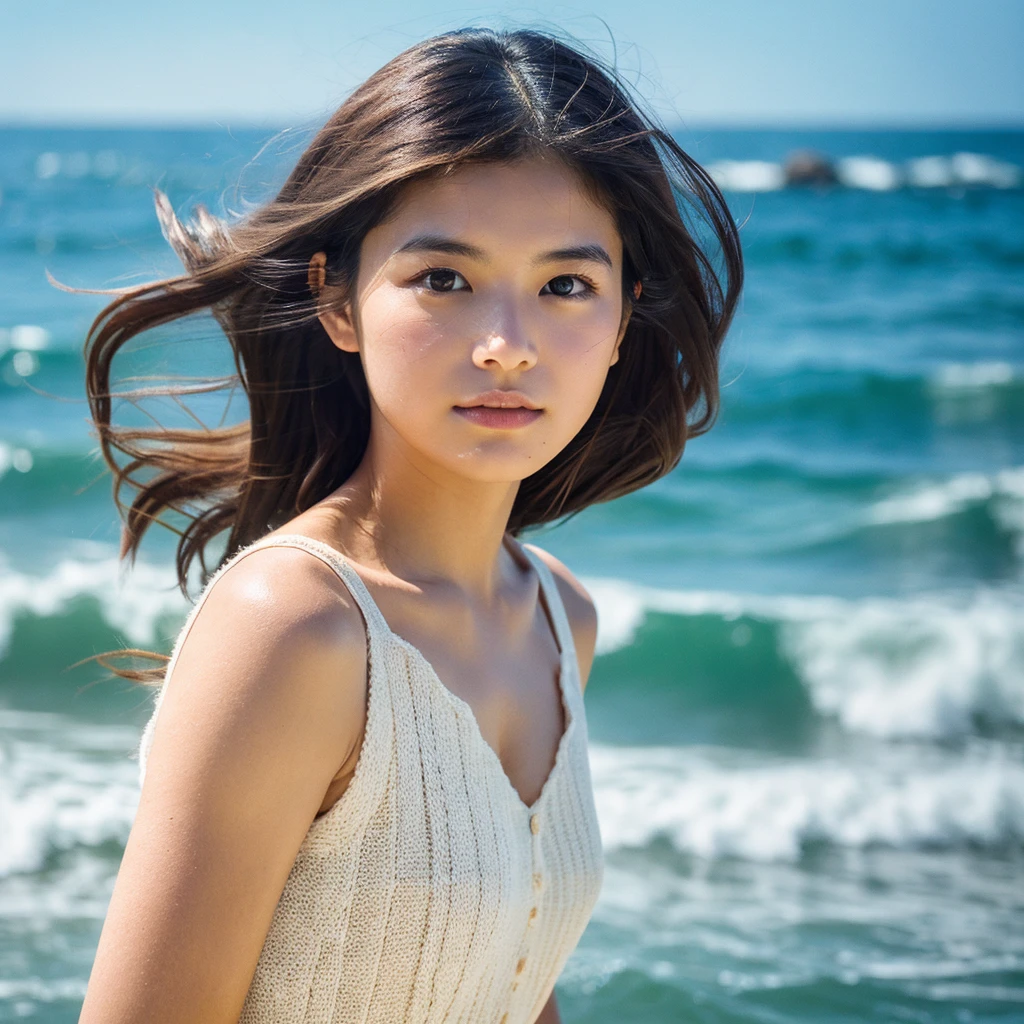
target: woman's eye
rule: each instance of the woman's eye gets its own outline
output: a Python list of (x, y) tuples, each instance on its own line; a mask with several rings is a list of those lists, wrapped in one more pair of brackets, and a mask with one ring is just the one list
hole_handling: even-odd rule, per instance
[(550, 280), (543, 288), (541, 294), (551, 294), (561, 297), (574, 297), (581, 296), (591, 290), (590, 286), (578, 276), (572, 275), (561, 275)]
[(431, 269), (418, 279), (425, 285), (427, 289), (436, 292), (447, 292), (464, 290), (468, 285), (462, 275), (448, 268)]

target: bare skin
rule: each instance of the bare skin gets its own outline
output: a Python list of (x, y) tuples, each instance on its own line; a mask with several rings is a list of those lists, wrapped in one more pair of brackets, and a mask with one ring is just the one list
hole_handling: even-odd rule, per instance
[[(527, 804), (536, 798), (552, 767), (564, 725), (557, 678), (559, 655), (532, 566), (505, 528), (520, 480), (542, 466), (567, 444), (590, 415), (621, 343), (626, 322), (621, 299), (622, 246), (612, 217), (559, 161), (533, 159), (513, 164), (466, 166), (444, 179), (410, 185), (392, 216), (364, 239), (353, 305), (341, 305), (323, 290), (321, 320), (335, 346), (361, 354), (372, 398), (370, 445), (360, 467), (334, 494), (274, 532), (314, 536), (347, 555), (395, 632), (420, 649), (446, 686), (473, 707), (484, 740), (495, 750), (510, 782)], [(351, 595), (329, 567), (301, 549), (269, 548), (247, 554), (217, 580), (183, 643), (155, 730), (139, 807), (115, 884), (80, 1022), (237, 1022), (278, 898), (311, 822), (344, 795), (358, 759), (366, 720), (367, 671), (365, 625)], [(597, 628), (596, 610), (586, 590), (560, 561), (536, 548), (553, 572), (570, 620), (583, 686), (591, 672)], [(483, 426), (457, 410), (491, 388), (521, 390), (543, 411), (520, 428)], [(552, 1024), (560, 1020), (553, 992), (537, 1021)], [(317, 290), (322, 255), (312, 256), (310, 282)]]

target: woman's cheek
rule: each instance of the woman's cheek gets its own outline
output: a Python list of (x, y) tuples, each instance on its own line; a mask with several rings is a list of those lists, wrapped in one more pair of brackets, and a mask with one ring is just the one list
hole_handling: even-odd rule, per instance
[[(379, 404), (399, 402), (423, 397), (440, 386), (438, 362), (444, 335), (434, 317), (425, 312), (415, 301), (399, 294), (398, 298), (381, 297), (364, 308), (361, 323), (363, 334), (363, 361), (369, 387)], [(434, 395), (442, 400), (446, 395)]]
[(561, 353), (562, 361), (571, 365), (575, 372), (591, 380), (596, 377), (603, 381), (610, 364), (617, 335), (618, 320), (613, 323), (608, 317), (595, 317), (591, 322), (574, 326), (573, 330), (563, 332), (558, 348)]

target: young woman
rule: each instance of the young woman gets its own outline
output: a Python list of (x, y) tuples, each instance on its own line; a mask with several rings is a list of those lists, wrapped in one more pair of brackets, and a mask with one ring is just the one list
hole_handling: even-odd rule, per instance
[[(140, 748), (141, 798), (107, 915), (80, 1020), (87, 1022), (557, 1022), (554, 983), (585, 927), (602, 881), (601, 845), (589, 775), (583, 691), (595, 650), (596, 609), (563, 563), (517, 535), (653, 482), (676, 466), (687, 438), (707, 430), (718, 412), (717, 357), (742, 285), (738, 230), (710, 177), (634, 106), (612, 74), (563, 43), (539, 33), (465, 30), (417, 44), (370, 77), (322, 127), (276, 197), (231, 225), (199, 208), (196, 222), (182, 226), (158, 192), (158, 215), (187, 273), (122, 293), (97, 317), (86, 343), (90, 402), (104, 453), (118, 483), (138, 489), (127, 515), (122, 556), (134, 555), (147, 525), (168, 509), (191, 517), (178, 545), (178, 581), (216, 535), (229, 530), (226, 550), (161, 668), (117, 674), (162, 684)], [(150, 327), (210, 309), (231, 343), (252, 416), (241, 426), (199, 431), (115, 428), (111, 423), (110, 362), (127, 340)], [(709, 231), (725, 262), (718, 272), (683, 215)]]

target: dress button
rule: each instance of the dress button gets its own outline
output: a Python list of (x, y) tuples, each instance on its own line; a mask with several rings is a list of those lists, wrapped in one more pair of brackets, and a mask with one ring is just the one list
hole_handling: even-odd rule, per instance
[(502, 1015), (499, 1024), (506, 1024), (508, 1018), (508, 1014), (507, 1012)]
[(533, 872), (533, 887), (536, 889), (540, 889), (542, 884), (542, 875), (538, 872)]
[(522, 956), (518, 961), (516, 965), (516, 974), (520, 974), (524, 970), (526, 962), (526, 958)]
[(530, 909), (529, 915), (529, 920), (532, 922), (536, 917), (538, 913), (538, 908), (535, 906)]
[(535, 813), (530, 816), (530, 827), (531, 831), (534, 835), (538, 834), (539, 830), (539, 819), (538, 814)]

